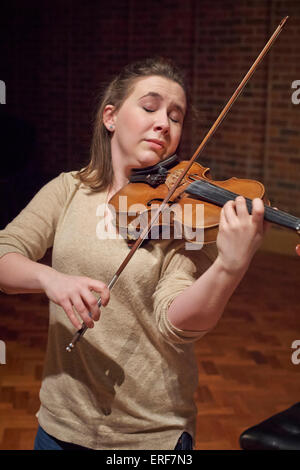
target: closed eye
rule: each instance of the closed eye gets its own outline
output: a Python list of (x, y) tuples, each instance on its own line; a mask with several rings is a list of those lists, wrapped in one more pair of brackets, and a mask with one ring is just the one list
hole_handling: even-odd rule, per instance
[(155, 112), (155, 110), (144, 107), (142, 108), (147, 112)]
[[(152, 113), (156, 111), (155, 109), (151, 109), (144, 106), (143, 105), (143, 109), (147, 112)], [(172, 122), (177, 123), (181, 122), (180, 121), (179, 119), (175, 119), (173, 116), (173, 119), (170, 115), (169, 118), (170, 118)]]

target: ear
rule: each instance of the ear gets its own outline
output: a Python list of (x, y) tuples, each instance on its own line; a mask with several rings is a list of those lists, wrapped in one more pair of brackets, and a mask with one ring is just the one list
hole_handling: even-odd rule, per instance
[(115, 129), (115, 122), (116, 118), (115, 111), (115, 106), (113, 105), (106, 105), (103, 112), (103, 122), (106, 128), (111, 132), (113, 132)]

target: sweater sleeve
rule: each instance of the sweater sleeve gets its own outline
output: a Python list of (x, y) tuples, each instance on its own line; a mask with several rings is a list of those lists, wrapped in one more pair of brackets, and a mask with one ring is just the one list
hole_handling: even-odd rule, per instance
[(170, 323), (167, 314), (169, 307), (174, 299), (182, 292), (196, 281), (210, 266), (214, 261), (217, 256), (217, 248), (215, 244), (204, 245), (201, 250), (186, 250), (182, 242), (179, 244), (174, 241), (174, 246), (170, 249), (165, 257), (159, 282), (153, 295), (154, 311), (159, 330), (166, 341), (175, 344), (194, 342), (203, 336), (209, 330), (201, 331), (181, 330)]
[(70, 174), (63, 172), (42, 187), (20, 213), (2, 230), (0, 230), (0, 258), (4, 255), (11, 252), (19, 253), (34, 261), (41, 259), (45, 254), (47, 249), (53, 245), (54, 237), (58, 221), (69, 194), (71, 185), (70, 182), (72, 178)]

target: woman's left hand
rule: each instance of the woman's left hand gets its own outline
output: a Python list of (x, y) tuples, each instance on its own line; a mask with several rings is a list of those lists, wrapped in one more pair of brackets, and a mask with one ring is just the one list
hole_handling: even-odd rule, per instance
[(266, 230), (270, 224), (264, 221), (264, 205), (262, 199), (256, 198), (252, 201), (252, 214), (249, 215), (244, 196), (239, 196), (233, 201), (229, 201), (222, 207), (217, 240), (218, 253), (218, 260), (226, 271), (232, 274), (237, 274), (244, 273), (247, 269), (254, 254), (261, 244)]

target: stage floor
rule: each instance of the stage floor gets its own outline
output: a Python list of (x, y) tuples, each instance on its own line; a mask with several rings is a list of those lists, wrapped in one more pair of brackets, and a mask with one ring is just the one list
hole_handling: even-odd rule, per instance
[[(196, 449), (209, 450), (239, 449), (239, 436), (247, 428), (300, 401), (300, 365), (292, 363), (292, 343), (300, 338), (300, 257), (288, 256), (261, 251), (257, 253), (246, 276), (231, 299), (222, 318), (216, 328), (195, 344), (199, 369), (199, 385), (196, 397), (198, 409), (198, 427), (196, 439)], [(7, 295), (0, 293), (0, 339), (6, 342), (6, 365), (0, 365), (0, 450), (32, 449), (37, 426), (36, 413), (39, 407), (39, 394), (47, 336), (48, 320), (48, 300), (45, 295), (37, 294)]]

